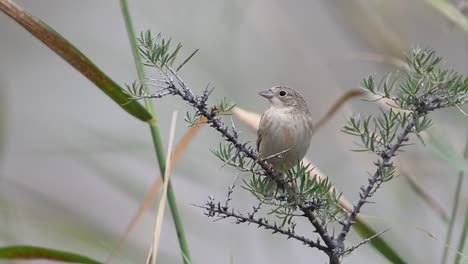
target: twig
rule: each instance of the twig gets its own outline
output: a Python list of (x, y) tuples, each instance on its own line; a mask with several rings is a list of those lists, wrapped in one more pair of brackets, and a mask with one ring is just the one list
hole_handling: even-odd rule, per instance
[(259, 227), (262, 227), (268, 230), (273, 230), (272, 234), (279, 233), (285, 235), (289, 238), (293, 238), (313, 248), (316, 248), (323, 251), (329, 251), (328, 247), (302, 236), (296, 235), (294, 231), (294, 225), (287, 229), (283, 229), (275, 223), (271, 225), (266, 218), (254, 218), (255, 214), (258, 210), (258, 207), (254, 208), (254, 212), (249, 214), (246, 216), (239, 213), (236, 213), (234, 209), (226, 207), (221, 205), (221, 201), (216, 203), (211, 197), (210, 200), (203, 206), (195, 205), (208, 211), (207, 212), (206, 215), (210, 217), (220, 217), (221, 219), (230, 218), (235, 218), (237, 224), (246, 223), (251, 224), (249, 223), (255, 224)]
[[(356, 218), (360, 211), (362, 206), (366, 203), (368, 199), (376, 190), (375, 186), (381, 176), (381, 170), (382, 169), (378, 168), (373, 175), (369, 180), (366, 188), (362, 188), (359, 201), (353, 206), (353, 210), (345, 221), (341, 232), (339, 236), (337, 237), (336, 242), (337, 247), (341, 247), (351, 227), (355, 222)], [(404, 142), (408, 141), (408, 136), (416, 122), (419, 116), (420, 115), (415, 114), (412, 119), (406, 125), (403, 130), (399, 135), (395, 143), (389, 147), (388, 151), (381, 153), (382, 161), (382, 167), (390, 166), (392, 157), (395, 156), (396, 151), (401, 147)]]
[(260, 159), (263, 161), (267, 161), (277, 157), (281, 157), (282, 155), (283, 154), (289, 151), (290, 150), (292, 149), (290, 148), (283, 150), (277, 153), (275, 153), (267, 157)]
[(356, 249), (361, 246), (369, 242), (373, 239), (383, 234), (389, 230), (391, 229), (389, 228), (387, 229), (382, 231), (362, 241), (358, 244), (354, 246), (349, 248), (345, 251), (344, 250), (343, 255), (347, 255), (349, 254)]

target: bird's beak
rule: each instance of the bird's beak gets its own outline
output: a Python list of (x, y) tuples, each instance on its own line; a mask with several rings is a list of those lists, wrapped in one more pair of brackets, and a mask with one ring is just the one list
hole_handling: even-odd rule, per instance
[(274, 95), (274, 93), (270, 90), (272, 89), (268, 89), (264, 90), (260, 92), (259, 91), (259, 95), (260, 95), (268, 99), (272, 98)]

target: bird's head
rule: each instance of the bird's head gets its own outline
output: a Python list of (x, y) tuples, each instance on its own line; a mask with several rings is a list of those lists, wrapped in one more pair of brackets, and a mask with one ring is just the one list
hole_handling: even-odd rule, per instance
[(268, 99), (273, 107), (280, 108), (290, 108), (303, 109), (307, 109), (307, 106), (304, 100), (298, 92), (291, 88), (284, 86), (276, 86), (262, 91), (258, 94)]

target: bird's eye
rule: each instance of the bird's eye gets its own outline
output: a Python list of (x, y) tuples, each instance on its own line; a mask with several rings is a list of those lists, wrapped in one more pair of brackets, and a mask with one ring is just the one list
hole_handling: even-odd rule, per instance
[(279, 94), (282, 98), (283, 97), (287, 95), (287, 92), (283, 90), (279, 92)]

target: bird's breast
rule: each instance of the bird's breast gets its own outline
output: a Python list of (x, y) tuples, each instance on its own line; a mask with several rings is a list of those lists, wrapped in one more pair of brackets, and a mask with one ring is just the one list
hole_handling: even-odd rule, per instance
[(285, 151), (281, 158), (272, 161), (272, 163), (286, 163), (285, 166), (289, 167), (296, 163), (299, 160), (303, 158), (309, 147), (312, 130), (309, 119), (308, 113), (297, 113), (283, 109), (271, 108), (265, 112), (261, 126), (263, 127), (262, 140), (260, 150), (262, 157), (267, 157)]

